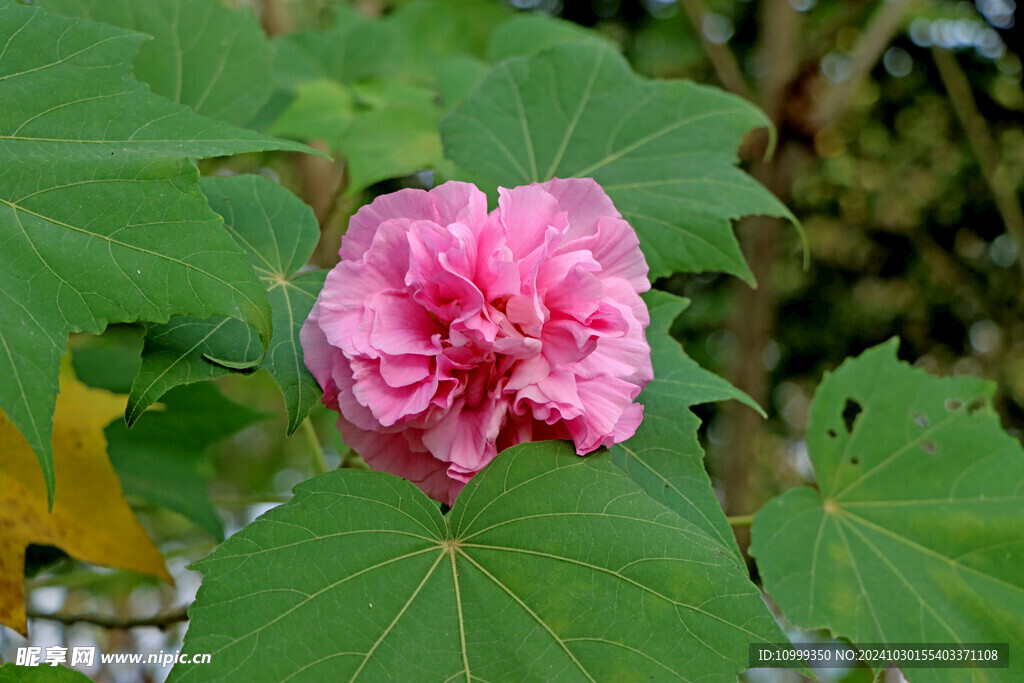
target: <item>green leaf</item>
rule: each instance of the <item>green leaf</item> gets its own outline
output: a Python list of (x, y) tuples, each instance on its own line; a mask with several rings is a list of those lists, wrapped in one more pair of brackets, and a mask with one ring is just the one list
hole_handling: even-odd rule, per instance
[(455, 172), (445, 160), (437, 127), (441, 114), (437, 90), (442, 79), (449, 105), (472, 89), (486, 66), (474, 57), (483, 57), (493, 29), (514, 15), (490, 0), (426, 0), (402, 5), (381, 19), (371, 20), (344, 6), (337, 11), (333, 28), (324, 32), (305, 32), (282, 39), (280, 51), (291, 56), (287, 63), (278, 64), (278, 81), (296, 95), (271, 131), (300, 140), (323, 140), (346, 161), (350, 178), (345, 192), (350, 197), (378, 181), (408, 176), (425, 169), (439, 170), (446, 178)]
[(393, 106), (356, 115), (341, 136), (339, 148), (348, 163), (349, 181), (346, 193), (350, 196), (381, 180), (406, 176), (427, 168), (436, 168), (444, 162), (437, 126), (440, 114), (439, 108), (432, 106)]
[(229, 373), (233, 369), (251, 369), (265, 358), (260, 340), (253, 335), (249, 327), (231, 318), (218, 317), (201, 319), (191, 316), (178, 316), (163, 324), (147, 326), (142, 363), (132, 384), (124, 420), (129, 428), (167, 391), (175, 386), (211, 380)]
[(625, 218), (636, 228), (654, 279), (679, 271), (722, 270), (754, 283), (731, 228), (731, 220), (751, 213), (793, 217), (771, 193), (736, 167), (736, 151), (744, 132), (770, 123), (760, 111), (737, 96), (686, 81), (650, 81), (638, 78), (615, 50), (594, 44), (560, 45), (535, 57), (512, 59), (496, 66), (480, 87), (440, 122), (446, 155), (460, 166), (507, 188), (557, 177), (592, 177), (601, 184)]
[(467, 485), (446, 517), (413, 484), (383, 473), (337, 470), (298, 485), (295, 499), (259, 518), (194, 566), (205, 574), (182, 649), (212, 653), (212, 664), (174, 667), (170, 681), (237, 679), (283, 680), (291, 675), (306, 680), (664, 680), (702, 675), (702, 680), (735, 681), (735, 672), (747, 668), (748, 642), (785, 641), (754, 585), (717, 541), (645, 495), (602, 455), (579, 458), (565, 442), (527, 443), (505, 451)]
[(344, 84), (351, 84), (359, 80), (385, 75), (392, 70), (395, 37), (390, 26), (384, 22), (371, 20), (349, 6), (340, 4), (335, 7), (334, 26), (326, 31), (303, 31), (290, 34), (275, 41), (280, 58), (275, 60), (275, 80), (295, 85), (308, 80), (330, 78)]
[(206, 447), (267, 416), (227, 399), (208, 382), (173, 389), (163, 397), (161, 410), (148, 410), (129, 432), (124, 420), (113, 421), (105, 430), (109, 456), (126, 495), (136, 496), (179, 513), (208, 532), (220, 542), (224, 536), (223, 522), (209, 499), (207, 488), (214, 471), (204, 455)]
[(489, 61), (496, 63), (512, 57), (529, 57), (560, 44), (571, 43), (592, 42), (605, 46), (613, 46), (608, 38), (601, 34), (584, 28), (574, 23), (537, 14), (523, 14), (498, 26), (492, 34), (487, 52)]
[[(63, 666), (52, 667), (48, 665), (35, 666), (31, 667), (25, 666), (18, 666), (12, 663), (0, 664), (0, 683), (49, 683), (53, 681), (60, 683), (89, 683), (91, 679), (81, 673)], [(40, 656), (45, 658), (45, 649)]]
[(720, 377), (702, 368), (685, 354), (681, 346), (669, 333), (672, 324), (689, 302), (657, 289), (643, 295), (651, 316), (651, 324), (645, 333), (651, 350), (654, 378), (645, 388), (637, 400), (644, 406), (644, 418), (635, 435), (625, 442), (612, 447), (612, 461), (622, 469), (650, 496), (698, 527), (732, 554), (739, 565), (744, 565), (735, 538), (713, 489), (704, 464), (704, 453), (696, 435), (701, 422), (689, 408), (696, 404), (735, 399), (764, 414), (754, 401)]
[(108, 323), (139, 320), (166, 321), (170, 315), (231, 316), (253, 326), (265, 344), (270, 340), (271, 320), (265, 292), (239, 248), (231, 240), (197, 188), (198, 174), (191, 159), (262, 150), (306, 148), (207, 119), (151, 93), (146, 86), (125, 76), (143, 36), (106, 25), (51, 16), (39, 10), (0, 0), (0, 35), (8, 36), (0, 53), (0, 197), (0, 371), (0, 405), (37, 453), (51, 497), (54, 484), (50, 441), (60, 359), (69, 331), (101, 332)]
[(345, 193), (351, 196), (381, 180), (406, 176), (427, 168), (438, 168), (444, 161), (437, 127), (441, 112), (434, 102), (435, 95), (431, 90), (394, 81), (370, 81), (347, 87), (330, 80), (317, 80), (298, 86), (295, 98), (271, 130), (275, 134), (283, 135), (304, 141), (323, 140), (344, 158), (348, 166), (349, 180)]
[(212, 0), (161, 0), (157, 2), (140, 2), (136, 0), (41, 0), (37, 3), (47, 10), (63, 15), (99, 21), (150, 35), (154, 39), (143, 43), (134, 62), (133, 76), (150, 85), (154, 93), (183, 104), (200, 114), (237, 125), (247, 124), (270, 98), (273, 84), (267, 77), (272, 61), (271, 46), (249, 10), (231, 10)]
[(428, 0), (410, 3), (396, 10), (385, 21), (394, 33), (393, 50), (395, 54), (393, 70), (399, 77), (411, 82), (431, 85), (436, 84), (439, 66), (446, 58), (456, 55), (484, 57), (493, 31), (503, 22), (514, 16), (507, 8), (490, 0)]
[(399, 81), (385, 79), (364, 81), (352, 85), (353, 98), (359, 106), (369, 109), (381, 109), (391, 106), (403, 106), (432, 107), (436, 105), (437, 94), (433, 89), (416, 85), (407, 84)]
[[(752, 549), (767, 590), (789, 620), (804, 628), (824, 628), (855, 642), (1008, 642), (1011, 653), (1024, 651), (1024, 487), (1024, 454), (1018, 441), (1001, 430), (998, 416), (989, 403), (995, 386), (972, 377), (936, 378), (897, 360), (898, 341), (894, 339), (846, 362), (821, 383), (810, 408), (807, 443), (819, 490), (803, 487), (788, 491), (765, 506), (754, 519)], [(968, 669), (913, 669), (914, 681), (978, 680)], [(986, 680), (1021, 680), (1024, 664), (1019, 657), (1011, 657), (1010, 669), (985, 669)]]
[(288, 416), (288, 434), (294, 432), (320, 397), (320, 389), (304, 364), (298, 334), (323, 284), (326, 271), (302, 271), (318, 241), (319, 229), (313, 211), (288, 191), (261, 176), (205, 177), (200, 183), (214, 211), (220, 214), (233, 238), (242, 247), (267, 290), (273, 315), (273, 335), (265, 356), (247, 327), (227, 318), (201, 320), (188, 317), (176, 318), (165, 324), (148, 327), (142, 364), (129, 396), (126, 419), (130, 425), (171, 387), (212, 379), (230, 372), (227, 367), (246, 368), (258, 363), (274, 377), (283, 392)]
[(269, 131), (273, 135), (280, 135), (299, 140), (324, 140), (332, 150), (337, 150), (342, 135), (351, 123), (353, 114), (352, 94), (348, 88), (327, 78), (300, 84), (295, 88), (295, 97)]
[(481, 59), (465, 55), (456, 55), (445, 59), (438, 65), (438, 91), (445, 109), (450, 109), (465, 99), (483, 81), (491, 66)]
[(274, 65), (279, 80), (293, 85), (306, 80), (328, 77), (348, 86), (367, 79), (387, 80), (427, 86), (436, 86), (439, 65), (451, 56), (464, 55), (484, 58), (494, 28), (514, 16), (508, 9), (490, 0), (422, 0), (404, 4), (383, 18), (374, 20), (345, 5), (337, 5), (333, 25), (328, 31), (299, 31), (276, 41), (282, 58)]
[(114, 393), (127, 394), (140, 367), (140, 358), (143, 345), (143, 329), (136, 325), (112, 325), (107, 328), (102, 335), (77, 335), (68, 342), (75, 376), (82, 382), (91, 387), (105, 389)]

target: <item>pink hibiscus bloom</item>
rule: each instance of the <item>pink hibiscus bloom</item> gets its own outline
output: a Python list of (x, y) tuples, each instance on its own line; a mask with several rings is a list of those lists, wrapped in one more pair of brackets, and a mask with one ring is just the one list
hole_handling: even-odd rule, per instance
[(323, 403), (339, 413), (338, 426), (343, 438), (373, 469), (397, 474), (413, 482), (433, 498), (450, 504), (467, 481), (504, 449), (524, 441), (570, 438), (581, 455), (632, 437), (642, 419), (642, 406), (632, 402), (652, 377), (650, 350), (643, 334), (650, 317), (639, 293), (648, 290), (647, 267), (636, 235), (597, 183), (589, 179), (557, 180), (500, 191), (499, 208), (488, 215), (486, 196), (471, 184), (450, 182), (428, 191), (408, 189), (380, 197), (353, 215), (340, 249), (341, 261), (327, 276), (325, 285), (301, 332), (306, 364), (324, 390)]

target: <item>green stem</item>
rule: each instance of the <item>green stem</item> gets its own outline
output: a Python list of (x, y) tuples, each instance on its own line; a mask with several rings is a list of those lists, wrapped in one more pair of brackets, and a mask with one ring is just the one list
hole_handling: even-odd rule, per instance
[(754, 514), (747, 515), (727, 516), (727, 521), (731, 527), (746, 527), (751, 526), (754, 520)]
[(323, 450), (317, 434), (308, 416), (303, 422), (301, 428), (311, 449), (313, 470), (315, 475), (326, 473), (328, 470)]

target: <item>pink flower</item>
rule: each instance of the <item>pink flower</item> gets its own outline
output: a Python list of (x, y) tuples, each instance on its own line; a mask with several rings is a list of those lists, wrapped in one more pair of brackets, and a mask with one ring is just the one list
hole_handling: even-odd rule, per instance
[(404, 476), (436, 499), (450, 504), (467, 481), (504, 449), (524, 441), (571, 438), (579, 455), (632, 437), (642, 419), (642, 406), (632, 402), (652, 377), (649, 347), (643, 334), (650, 317), (639, 293), (649, 289), (648, 269), (633, 228), (623, 220), (599, 185), (591, 179), (557, 180), (500, 191), (499, 208), (488, 215), (486, 196), (471, 184), (451, 182), (427, 191), (408, 189), (380, 197), (353, 216), (340, 249), (341, 261), (331, 272), (300, 334), (307, 366), (324, 390), (323, 403), (340, 414), (337, 423), (345, 443), (361, 454), (371, 468)]

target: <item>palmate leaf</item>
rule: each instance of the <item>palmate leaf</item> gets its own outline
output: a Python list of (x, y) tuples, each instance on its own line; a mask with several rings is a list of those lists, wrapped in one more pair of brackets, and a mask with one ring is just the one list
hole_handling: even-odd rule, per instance
[[(974, 642), (1009, 643), (1010, 653), (1024, 652), (1024, 453), (1018, 441), (1001, 430), (998, 416), (988, 403), (995, 389), (993, 384), (973, 377), (934, 378), (897, 360), (895, 339), (846, 362), (821, 383), (810, 408), (807, 443), (819, 490), (803, 487), (788, 491), (767, 505), (755, 517), (752, 548), (766, 589), (789, 620), (804, 628), (825, 628), (855, 642), (969, 643)], [(904, 674), (913, 681), (985, 680), (1021, 680), (1024, 662), (1011, 654), (1009, 669), (907, 669)]]
[(106, 25), (51, 16), (39, 10), (0, 0), (0, 156), (0, 378), (0, 406), (37, 452), (51, 498), (54, 484), (50, 439), (60, 357), (69, 331), (101, 332), (109, 322), (142, 320), (165, 321), (170, 315), (231, 316), (252, 325), (265, 344), (270, 342), (271, 318), (265, 292), (242, 253), (227, 234), (197, 188), (198, 174), (190, 159), (269, 149), (306, 150), (299, 145), (266, 137), (205, 118), (148, 92), (145, 86), (125, 76), (143, 36)]
[(715, 494), (703, 462), (704, 454), (696, 436), (701, 420), (688, 408), (703, 403), (736, 399), (761, 412), (760, 408), (745, 394), (718, 376), (702, 368), (687, 356), (677, 341), (669, 335), (670, 326), (687, 304), (687, 300), (654, 289), (644, 295), (651, 317), (651, 324), (645, 333), (651, 349), (654, 378), (637, 399), (644, 407), (644, 418), (636, 434), (625, 442), (612, 447), (612, 461), (621, 468), (654, 499), (664, 504), (701, 529), (735, 556), (742, 566), (742, 560), (733, 533)]
[[(318, 241), (319, 227), (311, 209), (285, 189), (260, 176), (204, 177), (200, 184), (214, 210), (222, 215), (230, 233), (245, 252), (267, 290), (273, 315), (273, 338), (260, 366), (273, 376), (283, 392), (288, 416), (288, 434), (295, 431), (319, 398), (320, 390), (304, 364), (298, 333), (321, 289), (326, 271), (302, 271)], [(207, 380), (228, 373), (226, 366), (249, 367), (260, 360), (260, 346), (247, 327), (227, 318), (201, 319), (184, 317), (148, 327), (142, 364), (131, 390), (126, 417), (130, 426), (149, 405), (174, 386)]]
[(744, 132), (770, 123), (760, 111), (742, 99), (719, 90), (683, 81), (648, 81), (635, 76), (623, 58), (611, 48), (591, 43), (562, 45), (531, 58), (512, 59), (497, 65), (476, 91), (442, 120), (441, 133), (446, 155), (458, 165), (507, 188), (557, 177), (592, 177), (599, 182), (626, 219), (636, 228), (654, 279), (679, 271), (722, 271), (754, 282), (731, 228), (730, 220), (755, 213), (793, 218), (787, 209), (767, 190), (735, 166), (737, 148)]
[(133, 76), (151, 86), (153, 92), (185, 105), (203, 115), (237, 125), (247, 124), (270, 97), (274, 85), (267, 77), (273, 58), (272, 48), (249, 10), (231, 10), (212, 0), (161, 0), (157, 2), (140, 2), (136, 0), (38, 0), (37, 4), (49, 11), (66, 16), (94, 20), (147, 34), (154, 38), (142, 44), (133, 66)]
[(337, 470), (300, 484), (293, 500), (256, 520), (194, 566), (204, 573), (183, 650), (212, 653), (212, 664), (174, 667), (169, 680), (490, 680), (687, 680), (699, 671), (703, 680), (732, 680), (747, 664), (748, 642), (785, 641), (754, 585), (718, 541), (647, 496), (602, 455), (579, 458), (565, 442), (528, 443), (506, 450), (466, 486), (447, 517), (411, 483), (383, 473)]

